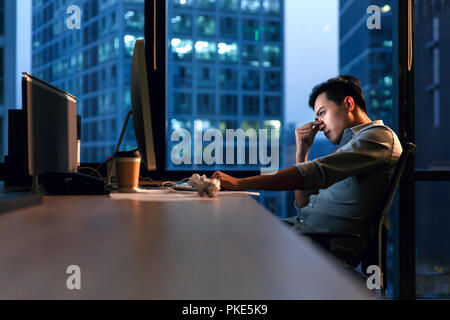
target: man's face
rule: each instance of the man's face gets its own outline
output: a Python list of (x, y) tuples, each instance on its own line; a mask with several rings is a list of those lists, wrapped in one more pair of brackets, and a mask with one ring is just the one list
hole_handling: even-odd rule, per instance
[(318, 96), (315, 102), (314, 111), (316, 120), (322, 120), (323, 122), (321, 129), (324, 133), (331, 143), (336, 145), (340, 143), (344, 131), (347, 127), (348, 121), (348, 116), (347, 109), (344, 105), (340, 106), (334, 102), (327, 99), (326, 93), (324, 92)]

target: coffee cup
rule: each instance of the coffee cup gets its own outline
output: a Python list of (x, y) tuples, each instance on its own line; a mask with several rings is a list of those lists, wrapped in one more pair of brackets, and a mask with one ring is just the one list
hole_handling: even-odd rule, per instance
[(119, 192), (135, 192), (135, 188), (139, 187), (140, 166), (141, 162), (141, 156), (138, 150), (131, 151), (119, 152), (115, 155), (116, 173), (118, 185)]

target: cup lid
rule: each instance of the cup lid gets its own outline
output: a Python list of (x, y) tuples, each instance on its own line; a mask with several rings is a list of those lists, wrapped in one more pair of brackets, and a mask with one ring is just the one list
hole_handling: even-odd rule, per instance
[(130, 158), (141, 158), (141, 156), (140, 152), (136, 149), (135, 150), (125, 151), (120, 151), (115, 154), (115, 157), (120, 158), (125, 158), (123, 157)]

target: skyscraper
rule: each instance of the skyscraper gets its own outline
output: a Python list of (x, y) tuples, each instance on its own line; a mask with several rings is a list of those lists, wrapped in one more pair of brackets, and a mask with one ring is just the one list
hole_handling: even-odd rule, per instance
[[(168, 3), (168, 38), (169, 44), (167, 76), (167, 103), (168, 135), (169, 141), (173, 131), (179, 128), (188, 129), (195, 137), (209, 128), (219, 128), (225, 138), (225, 129), (255, 129), (257, 135), (259, 129), (278, 129), (276, 134), (282, 143), (284, 111), (284, 23), (284, 2), (279, 0), (171, 0)], [(263, 192), (262, 203), (272, 211), (284, 216), (286, 203), (284, 194), (277, 192)], [(248, 164), (251, 142), (246, 142), (246, 156), (247, 162), (243, 165), (215, 165), (213, 169), (228, 170), (257, 170), (260, 166)], [(171, 160), (171, 147), (168, 147), (167, 168), (171, 170), (184, 169), (212, 169), (207, 164), (177, 166)], [(281, 146), (279, 156), (283, 155)], [(168, 141), (169, 146), (175, 145)]]
[[(392, 127), (393, 123), (392, 116), (392, 47), (393, 43), (392, 26), (392, 0), (340, 0), (339, 7), (339, 15), (340, 33), (339, 37), (340, 69), (340, 74), (350, 74), (358, 77), (362, 83), (362, 88), (365, 94), (368, 115), (374, 120), (382, 119), (386, 125)], [(380, 29), (369, 29), (366, 24), (369, 17), (366, 10), (372, 5), (377, 5), (381, 12)]]
[(30, 72), (31, 68), (31, 0), (16, 1), (0, 0), (0, 162), (3, 161), (4, 154), (7, 154), (7, 143), (8, 139), (7, 132), (8, 114), (7, 110), (21, 108), (21, 72)]
[[(77, 97), (77, 111), (82, 117), (82, 127), (81, 162), (101, 162), (112, 153), (120, 133), (123, 121), (131, 106), (129, 89), (131, 61), (135, 40), (144, 36), (144, 0), (102, 0), (96, 1), (80, 0), (71, 2), (52, 0), (33, 0), (33, 74), (70, 93)], [(67, 13), (69, 5), (78, 5), (81, 13), (81, 29), (71, 29), (65, 22), (72, 12)], [(132, 131), (128, 130), (123, 143), (124, 149), (136, 145)]]
[[(418, 149), (415, 156), (416, 168), (422, 170), (440, 170), (444, 171), (450, 169), (450, 139), (448, 139), (448, 129), (450, 125), (450, 111), (448, 104), (450, 97), (450, 30), (450, 1), (434, 0), (427, 1), (416, 1), (415, 12), (415, 125), (416, 132), (415, 139)], [(450, 297), (450, 257), (448, 253), (450, 242), (448, 235), (448, 227), (450, 220), (448, 213), (450, 186), (449, 181), (417, 181), (416, 186), (416, 267), (416, 292), (419, 298), (440, 297)]]
[[(284, 63), (283, 54), (284, 47), (283, 36), (283, 2), (279, 0), (195, 0), (170, 0), (168, 6), (168, 38), (169, 43), (167, 83), (167, 98), (168, 138), (176, 128), (185, 128), (197, 133), (198, 129), (193, 123), (197, 119), (203, 130), (210, 128), (218, 128), (225, 134), (226, 129), (264, 129), (279, 129), (278, 134), (281, 140), (282, 122), (284, 117), (283, 72)], [(253, 165), (231, 165), (219, 166), (215, 168), (228, 170), (233, 169), (258, 169)], [(175, 165), (169, 160), (168, 169), (187, 169)], [(168, 148), (168, 159), (170, 159), (170, 148)]]
[(416, 5), (415, 26), (415, 61), (420, 62), (415, 65), (416, 79), (415, 83), (416, 127), (416, 143), (421, 147), (416, 156), (416, 166), (421, 169), (429, 169), (444, 170), (450, 168), (450, 139), (446, 138), (450, 124), (450, 110), (447, 106), (450, 98), (450, 62), (449, 58), (450, 48), (449, 40), (450, 36), (450, 1), (433, 0), (423, 2), (419, 1)]

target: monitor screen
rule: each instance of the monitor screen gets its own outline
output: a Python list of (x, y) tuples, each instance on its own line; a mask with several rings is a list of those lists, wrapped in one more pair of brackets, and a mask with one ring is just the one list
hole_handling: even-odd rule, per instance
[(75, 97), (25, 72), (22, 79), (23, 110), (26, 110), (27, 132), (28, 160), (28, 171), (30, 175), (40, 175), (44, 174), (48, 171), (70, 171), (75, 172), (77, 168), (77, 122), (76, 99)]
[(137, 40), (134, 49), (131, 71), (131, 98), (133, 122), (137, 145), (143, 161), (147, 170), (153, 171), (156, 170), (156, 163), (155, 156), (153, 135), (151, 115), (150, 100), (145, 52), (144, 40)]

